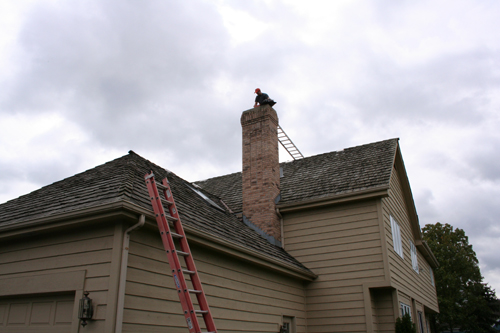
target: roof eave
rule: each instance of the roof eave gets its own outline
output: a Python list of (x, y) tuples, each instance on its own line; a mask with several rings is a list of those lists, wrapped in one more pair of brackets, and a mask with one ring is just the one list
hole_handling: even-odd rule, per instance
[(389, 184), (385, 185), (354, 191), (317, 198), (306, 200), (292, 202), (283, 204), (279, 204), (276, 206), (280, 212), (289, 212), (299, 210), (315, 208), (328, 205), (343, 203), (356, 200), (363, 200), (384, 197), (388, 196)]
[(400, 148), (398, 143), (396, 155), (394, 161), (394, 165), (399, 175), (400, 180), (402, 185), (402, 189), (408, 210), (409, 216), (416, 241), (422, 239), (422, 236), (419, 224), (418, 216), (408, 177), (402, 156)]
[(92, 220), (101, 219), (111, 217), (115, 217), (119, 211), (124, 209), (127, 204), (123, 201), (115, 201), (83, 208), (43, 217), (37, 217), (20, 221), (18, 220), (6, 223), (0, 224), (0, 239), (22, 234), (27, 233), (31, 233), (36, 230), (41, 230), (49, 228), (56, 225), (58, 226), (71, 225), (88, 222)]
[(317, 278), (316, 274), (310, 271), (307, 271), (281, 261), (269, 256), (262, 254), (262, 252), (244, 247), (236, 243), (228, 241), (218, 237), (201, 232), (195, 229), (185, 227), (186, 231), (189, 235), (189, 239), (190, 243), (195, 243), (230, 255), (270, 269), (308, 281), (311, 281)]
[(415, 244), (417, 248), (422, 254), (428, 262), (433, 268), (435, 268), (439, 267), (439, 263), (437, 259), (434, 255), (432, 251), (429, 246), (425, 240), (417, 240), (416, 239)]

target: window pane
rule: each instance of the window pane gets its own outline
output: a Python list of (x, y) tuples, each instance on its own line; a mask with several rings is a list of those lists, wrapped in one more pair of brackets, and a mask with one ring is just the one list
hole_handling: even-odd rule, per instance
[(433, 271), (431, 267), (429, 266), (430, 277), (432, 286), (435, 286), (434, 277)]
[(418, 273), (419, 272), (418, 263), (417, 251), (415, 246), (413, 242), (410, 239), (410, 246), (411, 254), (412, 266), (414, 270)]
[(402, 258), (404, 258), (403, 253), (401, 237), (401, 232), (400, 227), (396, 220), (391, 216), (390, 217), (391, 225), (393, 240), (393, 245), (395, 252), (399, 254)]

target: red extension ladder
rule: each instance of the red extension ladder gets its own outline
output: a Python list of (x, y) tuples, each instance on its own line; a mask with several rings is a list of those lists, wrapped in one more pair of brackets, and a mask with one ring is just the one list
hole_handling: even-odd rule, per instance
[[(170, 188), (167, 178), (163, 179), (162, 183), (156, 183), (154, 175), (152, 171), (144, 176), (162, 240), (167, 256), (187, 324), (190, 333), (202, 333), (198, 318), (202, 315), (207, 331), (203, 333), (215, 333), (217, 332), (213, 318), (194, 262)], [(200, 309), (195, 309), (191, 298), (191, 294), (195, 294), (197, 298)], [(189, 275), (193, 289), (189, 289), (184, 275)], [(184, 257), (186, 269), (182, 267), (180, 262), (179, 257)], [(178, 239), (180, 250), (177, 250), (173, 239)], [(168, 207), (169, 215), (165, 215), (164, 205)], [(174, 231), (171, 231), (169, 221), (173, 224)], [(158, 188), (163, 192), (163, 196), (160, 196)]]

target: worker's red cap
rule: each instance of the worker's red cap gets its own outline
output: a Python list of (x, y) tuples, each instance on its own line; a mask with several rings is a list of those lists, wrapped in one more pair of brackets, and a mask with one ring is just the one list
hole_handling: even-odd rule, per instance
[(260, 88), (256, 88), (254, 93), (260, 92), (261, 91)]

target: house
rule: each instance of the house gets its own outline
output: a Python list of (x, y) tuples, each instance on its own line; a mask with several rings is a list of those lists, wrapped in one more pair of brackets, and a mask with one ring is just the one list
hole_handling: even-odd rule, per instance
[[(267, 105), (244, 111), (241, 118), (243, 137), (243, 172), (191, 183), (132, 152), (122, 157), (0, 205), (0, 332), (187, 332), (186, 326), (160, 238), (143, 177), (152, 169), (157, 179), (168, 177), (201, 279), (219, 332), (279, 332), (282, 326), (290, 332), (393, 332), (395, 320), (402, 313), (409, 312), (421, 332), (428, 332), (427, 317), (438, 310), (432, 270), (438, 263), (422, 237), (409, 183), (397, 139), (387, 140), (280, 164), (278, 158), (277, 113)], [(81, 327), (78, 318), (79, 301), (87, 290), (93, 303), (94, 313), (87, 326)]]

